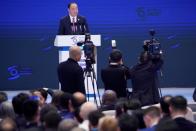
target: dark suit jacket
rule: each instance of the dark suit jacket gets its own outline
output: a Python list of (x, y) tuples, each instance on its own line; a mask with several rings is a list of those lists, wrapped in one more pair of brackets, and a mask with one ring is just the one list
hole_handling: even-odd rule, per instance
[(177, 118), (173, 120), (177, 123), (177, 124), (179, 128), (179, 131), (195, 131), (196, 129), (196, 124), (190, 121), (185, 119), (186, 118), (180, 117)]
[(77, 31), (74, 33), (71, 28), (73, 24), (71, 22), (69, 14), (68, 16), (63, 17), (60, 21), (59, 29), (58, 31), (58, 35), (84, 35), (85, 33), (89, 33), (89, 30), (87, 22), (85, 18), (86, 17), (78, 16), (77, 15), (77, 20), (76, 24), (77, 28)]
[(129, 73), (128, 68), (123, 66), (123, 67), (120, 65), (110, 65), (106, 68), (101, 70), (101, 77), (104, 84), (105, 90), (112, 90), (116, 92), (118, 97), (125, 97), (127, 96), (126, 92), (127, 84), (127, 79), (129, 79)]
[(58, 69), (58, 77), (61, 84), (61, 90), (65, 92), (73, 93), (77, 91), (81, 92), (85, 94), (84, 78), (83, 74), (83, 70), (76, 61), (70, 58), (68, 60), (59, 64)]
[(138, 64), (132, 68), (131, 67), (130, 73), (132, 81), (132, 89), (133, 87), (132, 93), (132, 97), (140, 100), (140, 101), (143, 106), (148, 105), (154, 104), (158, 103), (160, 98), (158, 88), (159, 87), (157, 71), (159, 70), (163, 63), (163, 61), (161, 60), (157, 60), (159, 61), (153, 62), (151, 61), (147, 63), (144, 63)]

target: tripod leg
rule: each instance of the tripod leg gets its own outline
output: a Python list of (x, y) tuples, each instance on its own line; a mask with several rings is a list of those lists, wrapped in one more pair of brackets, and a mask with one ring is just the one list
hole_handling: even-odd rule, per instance
[(94, 96), (94, 100), (97, 106), (98, 106), (96, 95), (95, 89), (94, 80), (92, 75), (90, 75), (93, 88)]
[(96, 84), (98, 97), (100, 105), (101, 107), (102, 105), (100, 94), (98, 87), (98, 86), (95, 73), (94, 68), (94, 66), (92, 70), (93, 74), (93, 81), (94, 79)]
[(87, 101), (89, 101), (89, 89), (88, 78), (86, 70), (85, 72), (85, 77), (87, 84), (86, 82), (87, 88)]

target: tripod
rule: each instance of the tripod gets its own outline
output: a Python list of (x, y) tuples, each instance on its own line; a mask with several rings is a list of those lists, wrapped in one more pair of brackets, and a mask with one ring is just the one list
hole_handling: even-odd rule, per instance
[[(87, 59), (85, 60), (86, 64), (86, 67), (84, 71), (84, 76), (86, 80), (87, 92), (88, 96), (87, 97), (87, 101), (89, 101), (89, 96), (90, 98), (89, 93), (89, 82), (88, 78), (90, 78), (93, 90), (93, 95), (94, 93), (93, 98), (94, 96), (94, 101), (96, 104), (98, 108), (98, 101), (96, 95), (96, 90), (97, 90), (97, 93), (100, 105), (102, 105), (101, 102), (99, 90), (97, 86), (97, 82), (95, 73), (94, 68), (92, 65), (91, 59)], [(96, 89), (95, 91), (95, 87)], [(95, 86), (96, 84), (96, 87)]]

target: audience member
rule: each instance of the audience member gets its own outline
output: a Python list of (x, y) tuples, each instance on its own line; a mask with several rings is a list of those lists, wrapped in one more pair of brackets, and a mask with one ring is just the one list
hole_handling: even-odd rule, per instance
[(102, 117), (99, 122), (98, 126), (98, 130), (101, 131), (118, 131), (119, 130), (117, 118), (116, 120), (114, 117), (110, 116), (104, 116), (106, 117)]
[(95, 110), (97, 111), (91, 111), (93, 112), (89, 113), (88, 117), (89, 123), (89, 127), (90, 131), (98, 131), (98, 123), (100, 118), (104, 117), (104, 114), (102, 112)]
[(89, 124), (88, 115), (93, 111), (97, 110), (97, 107), (94, 103), (90, 102), (85, 102), (85, 103), (81, 105), (80, 111), (80, 115), (83, 120), (83, 122), (78, 126), (81, 128), (87, 131), (89, 131)]
[(114, 110), (115, 109), (115, 105), (117, 100), (117, 96), (115, 91), (111, 90), (106, 90), (103, 95), (102, 98), (102, 107), (100, 109), (101, 111)]
[(172, 119), (176, 122), (179, 127), (179, 131), (194, 131), (192, 130), (196, 129), (196, 124), (190, 121), (185, 119), (185, 116), (187, 112), (187, 100), (182, 96), (176, 96), (172, 98), (171, 97), (170, 103), (170, 107), (169, 107)]
[(78, 124), (75, 120), (71, 119), (66, 119), (62, 120), (58, 126), (58, 131), (71, 131), (73, 128), (78, 127)]

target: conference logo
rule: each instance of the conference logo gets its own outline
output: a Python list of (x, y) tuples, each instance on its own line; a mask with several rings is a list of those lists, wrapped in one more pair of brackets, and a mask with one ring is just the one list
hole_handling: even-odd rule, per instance
[(7, 69), (7, 70), (9, 74), (8, 80), (15, 80), (20, 78), (24, 76), (32, 75), (32, 69), (28, 67), (24, 67), (16, 65), (11, 65), (13, 66), (9, 66)]

